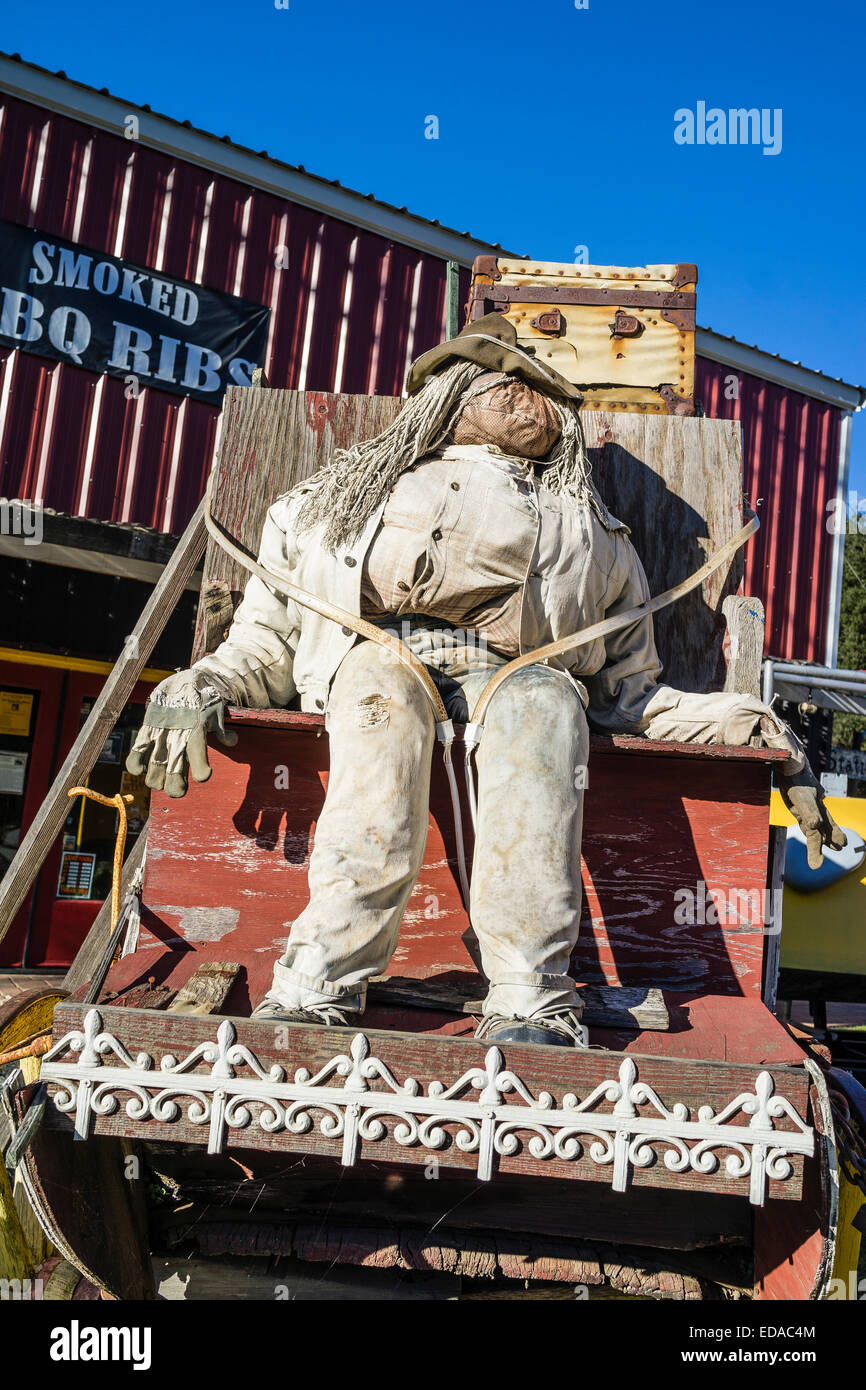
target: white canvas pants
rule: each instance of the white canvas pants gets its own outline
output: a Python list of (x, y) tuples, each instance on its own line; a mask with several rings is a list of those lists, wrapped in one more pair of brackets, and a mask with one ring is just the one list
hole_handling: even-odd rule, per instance
[[(396, 947), (402, 916), (423, 860), (428, 824), (430, 772), (435, 739), (433, 710), (418, 682), (384, 648), (363, 640), (351, 649), (334, 678), (327, 715), (332, 770), (309, 867), (310, 902), (293, 924), (286, 951), (276, 965), (270, 997), (288, 1008), (330, 1003), (358, 1012), (363, 1008), (367, 979), (384, 971)], [(535, 665), (511, 677), (492, 699), (478, 752), (478, 822), (471, 883), (471, 918), (490, 987), (483, 1011), (522, 1018), (553, 1004), (580, 1012), (581, 1002), (566, 971), (579, 929), (581, 902), (580, 845), (589, 732), (576, 682), (559, 670)], [(437, 628), (421, 619), (400, 635), (429, 666), (454, 721), (463, 722), (490, 676), (506, 661), (457, 630)]]

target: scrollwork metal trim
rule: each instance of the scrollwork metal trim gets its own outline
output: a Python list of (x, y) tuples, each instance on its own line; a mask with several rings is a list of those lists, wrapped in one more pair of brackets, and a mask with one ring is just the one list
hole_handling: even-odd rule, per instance
[[(362, 1148), (390, 1136), (396, 1144), (438, 1154), (452, 1142), (462, 1153), (477, 1154), (477, 1177), (491, 1180), (496, 1155), (513, 1156), (523, 1147), (534, 1160), (589, 1160), (600, 1169), (612, 1167), (612, 1189), (625, 1192), (633, 1170), (662, 1162), (669, 1172), (708, 1175), (717, 1172), (724, 1151), (725, 1170), (732, 1180), (749, 1180), (750, 1202), (763, 1206), (768, 1180), (786, 1181), (793, 1173), (790, 1157), (814, 1153), (814, 1133), (787, 1098), (775, 1094), (772, 1074), (763, 1070), (756, 1074), (753, 1090), (740, 1093), (718, 1112), (701, 1105), (695, 1119), (682, 1101), (668, 1107), (651, 1086), (639, 1080), (637, 1064), (631, 1056), (623, 1057), (616, 1075), (597, 1084), (583, 1100), (570, 1091), (559, 1102), (545, 1090), (535, 1096), (519, 1076), (506, 1067), (500, 1048), (489, 1047), (482, 1066), (474, 1065), (452, 1082), (431, 1081), (425, 1089), (410, 1076), (401, 1083), (383, 1060), (373, 1055), (367, 1035), (357, 1032), (347, 1053), (335, 1054), (314, 1073), (302, 1066), (290, 1078), (282, 1066), (263, 1064), (249, 1048), (239, 1043), (232, 1020), (221, 1020), (215, 1039), (200, 1043), (181, 1059), (165, 1054), (157, 1065), (147, 1052), (133, 1056), (113, 1034), (103, 1031), (101, 1014), (91, 1008), (81, 1030), (70, 1031), (43, 1056), (41, 1077), (56, 1089), (53, 1102), (61, 1113), (73, 1113), (76, 1138), (86, 1139), (96, 1118), (112, 1114), (123, 1104), (128, 1118), (139, 1124), (175, 1122), (184, 1111), (188, 1122), (208, 1127), (208, 1153), (224, 1152), (234, 1132), (257, 1126), (264, 1133), (305, 1134), (317, 1124), (323, 1138), (340, 1142), (342, 1164), (355, 1165)], [(793, 1127), (777, 1129), (780, 1118)]]

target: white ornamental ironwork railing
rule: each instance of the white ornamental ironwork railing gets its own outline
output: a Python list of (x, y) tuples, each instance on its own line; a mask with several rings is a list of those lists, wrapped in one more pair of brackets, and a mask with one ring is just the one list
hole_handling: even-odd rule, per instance
[[(264, 1133), (307, 1134), (317, 1124), (322, 1137), (340, 1142), (342, 1164), (353, 1166), (363, 1145), (381, 1142), (388, 1134), (399, 1147), (419, 1146), (434, 1155), (453, 1142), (462, 1153), (477, 1155), (477, 1178), (491, 1180), (496, 1155), (514, 1156), (523, 1143), (533, 1159), (589, 1160), (600, 1168), (611, 1167), (613, 1191), (626, 1192), (632, 1168), (646, 1168), (660, 1159), (670, 1172), (710, 1175), (719, 1170), (722, 1150), (727, 1177), (748, 1180), (750, 1202), (763, 1206), (768, 1180), (786, 1181), (792, 1174), (792, 1155), (813, 1156), (815, 1134), (788, 1099), (775, 1094), (772, 1075), (763, 1069), (755, 1076), (754, 1089), (737, 1095), (717, 1113), (710, 1105), (699, 1106), (695, 1119), (682, 1101), (666, 1107), (652, 1087), (639, 1079), (636, 1060), (624, 1056), (616, 1076), (600, 1081), (583, 1100), (569, 1092), (558, 1102), (545, 1090), (534, 1096), (496, 1047), (487, 1049), (483, 1066), (472, 1066), (450, 1085), (434, 1079), (424, 1088), (411, 1077), (400, 1083), (384, 1061), (372, 1054), (368, 1036), (357, 1032), (347, 1053), (336, 1054), (314, 1073), (299, 1067), (290, 1078), (280, 1065), (264, 1066), (249, 1048), (239, 1043), (233, 1022), (223, 1019), (213, 1040), (200, 1043), (181, 1059), (165, 1054), (157, 1065), (145, 1051), (133, 1056), (113, 1034), (103, 1030), (101, 1014), (91, 1008), (81, 1029), (70, 1031), (43, 1056), (41, 1078), (56, 1089), (53, 1099), (58, 1112), (73, 1114), (76, 1138), (88, 1138), (95, 1118), (114, 1114), (122, 1104), (132, 1122), (174, 1123), (184, 1113), (189, 1123), (208, 1127), (208, 1153), (224, 1152), (233, 1132), (256, 1127)], [(779, 1129), (774, 1122), (786, 1118), (795, 1128)]]

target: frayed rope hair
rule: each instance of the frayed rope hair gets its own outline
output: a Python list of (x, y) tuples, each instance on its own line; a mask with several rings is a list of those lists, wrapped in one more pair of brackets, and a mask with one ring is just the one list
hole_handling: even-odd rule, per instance
[[(325, 522), (322, 543), (332, 553), (356, 539), (373, 513), (389, 494), (399, 477), (418, 462), (448, 444), (455, 420), (470, 398), (488, 388), (486, 383), (476, 382), (479, 377), (489, 378), (489, 371), (474, 363), (458, 360), (427, 378), (423, 386), (407, 400), (392, 424), (378, 436), (334, 452), (328, 463), (315, 475), (297, 486), (289, 495), (302, 497), (297, 519), (298, 528), (303, 532)], [(577, 403), (557, 396), (551, 398), (561, 419), (562, 433), (545, 461), (541, 484), (556, 495), (566, 495), (589, 506), (608, 529), (613, 522), (593, 483)]]

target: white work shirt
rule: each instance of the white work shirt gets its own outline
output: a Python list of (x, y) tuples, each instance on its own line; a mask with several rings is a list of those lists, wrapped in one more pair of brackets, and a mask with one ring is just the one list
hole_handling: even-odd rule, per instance
[[(267, 568), (359, 617), (363, 604), (394, 604), (391, 614), (426, 612), (460, 628), (471, 618), (486, 629), (488, 643), (507, 654), (525, 653), (641, 603), (649, 596), (647, 580), (626, 528), (612, 517), (606, 526), (588, 505), (550, 493), (528, 460), (513, 459), (490, 445), (451, 446), (404, 473), (354, 541), (331, 554), (322, 544), (324, 525), (298, 532), (297, 514), (304, 497), (297, 491), (278, 499), (269, 510), (261, 538), (260, 561)], [(771, 727), (802, 767), (802, 754), (786, 727), (760, 701), (732, 693), (694, 694), (662, 685), (651, 617), (644, 616), (612, 635), (566, 654), (556, 663), (586, 685), (589, 723), (598, 730), (698, 742), (745, 742), (759, 718), (766, 740)], [(231, 703), (259, 708), (286, 705), (297, 696), (303, 711), (324, 711), (335, 672), (357, 638), (353, 631), (301, 607), (252, 575), (225, 641), (195, 666), (209, 673)]]

